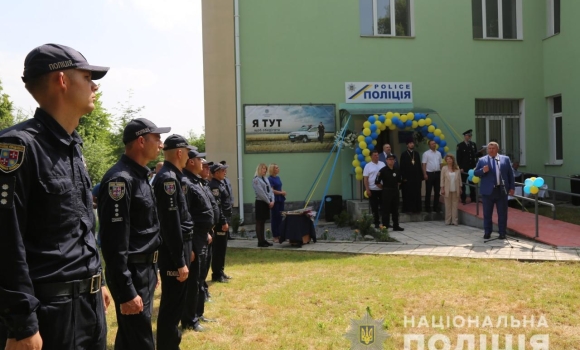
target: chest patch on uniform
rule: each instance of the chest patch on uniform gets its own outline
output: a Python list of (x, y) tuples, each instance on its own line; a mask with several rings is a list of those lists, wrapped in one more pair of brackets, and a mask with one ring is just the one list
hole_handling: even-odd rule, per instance
[(393, 173), (393, 177), (396, 177), (398, 175), (395, 173)]
[(188, 190), (188, 186), (186, 184), (182, 184), (182, 191), (184, 195), (186, 195)]
[(219, 189), (212, 189), (212, 193), (215, 197), (219, 197), (220, 193)]
[(14, 144), (4, 143), (0, 143), (0, 170), (5, 173), (11, 172), (19, 168), (23, 162), (24, 156), (25, 146)]
[(164, 190), (168, 195), (172, 195), (174, 194), (176, 190), (176, 186), (175, 182), (171, 181), (173, 182), (164, 182)]
[(0, 177), (0, 208), (9, 209), (13, 207), (14, 196), (16, 177)]
[(125, 193), (125, 183), (121, 182), (110, 182), (109, 185), (108, 191), (109, 195), (113, 200), (118, 201), (124, 197)]

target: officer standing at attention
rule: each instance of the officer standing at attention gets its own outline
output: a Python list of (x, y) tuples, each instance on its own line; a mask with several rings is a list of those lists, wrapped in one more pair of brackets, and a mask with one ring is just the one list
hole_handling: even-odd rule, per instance
[(381, 207), (382, 211), (382, 221), (384, 225), (389, 222), (389, 216), (392, 216), (393, 226), (393, 231), (404, 231), (404, 228), (399, 226), (399, 216), (398, 212), (399, 202), (399, 186), (402, 181), (402, 177), (398, 168), (394, 166), (395, 162), (395, 158), (394, 154), (389, 154), (386, 159), (387, 163), (386, 166), (380, 169), (375, 179), (375, 184), (382, 189), (382, 203)]
[[(208, 195), (210, 200), (213, 212), (213, 225), (214, 227), (219, 224), (220, 214), (220, 209), (209, 187), (209, 183), (211, 180), (210, 162), (207, 162), (206, 159), (202, 158), (202, 172), (200, 173), (201, 179), (201, 183), (203, 186), (203, 188)], [(211, 295), (209, 292), (209, 287), (206, 281), (209, 271), (211, 265), (213, 245), (212, 243), (213, 241), (214, 230), (209, 231), (212, 236), (212, 240), (209, 242), (208, 247), (206, 260), (205, 269), (202, 273), (201, 278), (203, 282), (203, 290), (205, 294), (205, 302), (211, 302)], [(212, 161), (211, 165), (213, 165)]]
[(148, 119), (140, 118), (129, 122), (124, 129), (123, 138), (125, 152), (117, 163), (104, 175), (98, 197), (100, 228), (99, 233), (101, 238), (102, 252), (106, 267), (105, 275), (115, 304), (118, 327), (115, 342), (115, 349), (147, 349), (154, 350), (155, 344), (151, 324), (154, 291), (157, 283), (157, 250), (161, 243), (159, 232), (159, 222), (153, 191), (148, 181), (149, 170), (146, 166), (148, 162), (155, 160), (162, 146), (159, 134), (171, 131), (169, 127), (159, 128)]
[(230, 197), (227, 187), (223, 181), (225, 177), (228, 165), (224, 165), (217, 163), (210, 167), (213, 177), (209, 184), (212, 193), (220, 209), (220, 217), (219, 222), (214, 229), (214, 233), (212, 259), (212, 281), (225, 283), (232, 278), (224, 273), (225, 259), (227, 247), (227, 234), (232, 213)]
[[(227, 176), (227, 169), (225, 175), (224, 180), (223, 180), (227, 187), (228, 191), (230, 195), (230, 202), (233, 209), (234, 206), (234, 196), (233, 191), (230, 180), (229, 179)], [(228, 230), (227, 234), (228, 238), (228, 240), (235, 240), (235, 238), (231, 236), (231, 234), (229, 230)], [(219, 162), (221, 163), (219, 164), (226, 165), (226, 161), (224, 160), (223, 160)]]
[(75, 130), (82, 116), (93, 111), (98, 86), (92, 81), (103, 77), (109, 68), (89, 65), (83, 55), (72, 48), (56, 44), (46, 44), (33, 49), (24, 60), (23, 80), (26, 88), (39, 105), (33, 118), (0, 132), (0, 284), (0, 319), (6, 339), (0, 340), (0, 349), (106, 349), (106, 326), (105, 311), (111, 295), (102, 285), (100, 260), (94, 234), (95, 218), (92, 208), (91, 182), (82, 158), (82, 140)]
[(182, 327), (192, 329), (195, 331), (203, 331), (206, 329), (198, 323), (201, 321), (206, 322), (214, 322), (214, 320), (204, 317), (204, 312), (205, 294), (204, 287), (207, 255), (208, 245), (212, 239), (210, 232), (214, 225), (213, 209), (208, 192), (204, 188), (200, 175), (203, 170), (203, 158), (207, 154), (198, 152), (195, 147), (191, 146), (188, 155), (189, 159), (183, 171), (184, 176), (183, 181), (183, 190), (185, 194), (190, 214), (195, 224), (193, 236), (193, 250), (195, 255), (194, 260), (190, 265), (190, 276), (188, 282), (188, 286), (187, 299), (181, 321)]
[(160, 272), (162, 291), (157, 324), (157, 349), (170, 350), (178, 349), (181, 341), (181, 332), (178, 327), (185, 304), (188, 284), (184, 282), (188, 279), (190, 261), (193, 261), (192, 247), (193, 225), (182, 188), (182, 171), (188, 160), (188, 143), (182, 136), (174, 134), (168, 137), (164, 143), (164, 164), (155, 178), (153, 182), (154, 193), (156, 198), (161, 234), (163, 242), (159, 249), (159, 256), (158, 263)]
[[(457, 156), (457, 162), (460, 169), (462, 178), (461, 197), (461, 202), (466, 205), (466, 197), (465, 184), (467, 180), (469, 169), (474, 169), (477, 163), (478, 158), (477, 155), (478, 151), (475, 143), (471, 141), (472, 133), (472, 128), (463, 133), (464, 137), (464, 142), (459, 143), (456, 150)], [(470, 186), (469, 189), (471, 202), (475, 204), (476, 198), (475, 188)], [(469, 181), (469, 184), (474, 184), (473, 182)]]

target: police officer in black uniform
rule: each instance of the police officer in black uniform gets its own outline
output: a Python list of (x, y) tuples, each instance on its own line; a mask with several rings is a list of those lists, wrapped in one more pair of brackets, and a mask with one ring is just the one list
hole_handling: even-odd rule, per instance
[[(227, 171), (226, 169), (226, 174), (223, 181), (226, 185), (228, 190), (228, 192), (230, 195), (230, 202), (233, 209), (234, 206), (234, 198), (233, 191), (230, 180), (229, 179), (227, 176)], [(235, 240), (235, 238), (231, 236), (231, 234), (228, 229), (227, 236), (228, 236), (228, 240)], [(224, 160), (223, 160), (219, 162), (221, 163), (219, 164), (226, 165), (226, 161)]]
[(98, 198), (101, 243), (102, 252), (106, 265), (106, 279), (115, 303), (118, 326), (115, 343), (115, 349), (156, 349), (151, 325), (151, 318), (154, 292), (157, 284), (157, 250), (161, 243), (159, 232), (159, 222), (153, 191), (148, 181), (149, 170), (146, 166), (148, 162), (155, 160), (162, 146), (159, 134), (171, 131), (169, 127), (160, 128), (147, 119), (139, 118), (129, 122), (124, 129), (123, 138), (125, 145), (125, 153), (120, 159), (103, 177)]
[(154, 193), (157, 201), (158, 214), (160, 223), (160, 230), (163, 242), (159, 249), (158, 265), (160, 272), (162, 291), (157, 324), (157, 349), (170, 350), (178, 349), (181, 341), (181, 332), (178, 327), (185, 304), (188, 284), (183, 282), (187, 280), (189, 273), (189, 263), (193, 261), (192, 250), (193, 224), (182, 188), (182, 170), (188, 160), (188, 144), (185, 138), (175, 134), (168, 137), (164, 142), (164, 165), (156, 176), (153, 182)]
[(229, 224), (231, 219), (232, 211), (230, 196), (227, 187), (223, 181), (228, 166), (218, 163), (211, 166), (210, 170), (213, 177), (209, 184), (212, 193), (220, 209), (220, 216), (219, 223), (214, 228), (212, 260), (212, 281), (224, 283), (228, 281), (231, 277), (224, 273), (225, 259), (227, 247), (227, 233), (229, 230)]
[[(463, 133), (464, 137), (464, 142), (459, 143), (456, 150), (457, 156), (457, 162), (462, 174), (461, 202), (466, 205), (466, 197), (465, 184), (468, 177), (468, 173), (469, 169), (474, 169), (477, 163), (478, 158), (476, 153), (478, 152), (477, 147), (475, 143), (471, 141), (472, 133), (472, 128)], [(476, 200), (475, 188), (471, 187), (469, 189), (471, 202), (474, 203)], [(469, 184), (474, 184), (473, 182), (469, 181)]]
[(200, 175), (203, 169), (203, 158), (207, 154), (198, 152), (195, 147), (191, 146), (188, 155), (189, 159), (183, 171), (184, 176), (183, 183), (183, 189), (187, 200), (189, 211), (195, 224), (193, 236), (193, 250), (195, 255), (194, 260), (190, 265), (190, 276), (188, 282), (188, 289), (186, 306), (181, 319), (182, 326), (199, 331), (206, 330), (199, 323), (200, 321), (207, 322), (213, 322), (214, 320), (204, 317), (204, 310), (205, 295), (204, 288), (204, 279), (202, 279), (206, 270), (206, 262), (208, 245), (212, 238), (210, 232), (214, 225), (213, 209), (210, 200), (211, 195), (204, 189)]
[(75, 130), (81, 117), (94, 109), (95, 93), (99, 87), (92, 81), (102, 78), (109, 68), (89, 65), (84, 56), (72, 48), (56, 44), (46, 44), (32, 50), (25, 58), (23, 80), (26, 88), (39, 105), (33, 118), (0, 132), (0, 322), (8, 339), (0, 340), (0, 349), (106, 349), (106, 321), (104, 311), (111, 297), (106, 288), (101, 286), (101, 264), (94, 234), (95, 219), (92, 207), (91, 182), (82, 158), (82, 141)]
[[(209, 182), (211, 181), (211, 177), (210, 166), (213, 165), (213, 162), (208, 162), (204, 159), (202, 159), (202, 164), (201, 183), (203, 186), (203, 188), (208, 195), (212, 206), (214, 222), (213, 223), (214, 227), (219, 224), (220, 216), (220, 209), (209, 187)], [(209, 232), (212, 236), (212, 241), (210, 241), (208, 245), (205, 269), (202, 274), (201, 278), (203, 281), (203, 290), (205, 294), (205, 302), (211, 302), (211, 295), (209, 292), (209, 287), (206, 281), (211, 265), (213, 246), (213, 233), (214, 235), (213, 229)]]
[(395, 160), (394, 154), (389, 154), (386, 159), (387, 165), (380, 169), (375, 179), (375, 184), (382, 189), (382, 207), (381, 205), (382, 213), (382, 224), (389, 223), (389, 216), (392, 216), (393, 226), (393, 231), (404, 231), (404, 229), (399, 226), (399, 216), (398, 212), (399, 202), (399, 186), (402, 182), (402, 178), (399, 169), (394, 166)]

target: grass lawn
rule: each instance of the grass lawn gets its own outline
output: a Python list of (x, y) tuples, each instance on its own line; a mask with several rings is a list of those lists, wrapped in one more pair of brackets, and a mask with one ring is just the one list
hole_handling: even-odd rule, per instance
[[(507, 334), (513, 334), (515, 350), (519, 334), (526, 335), (526, 349), (530, 349), (529, 340), (535, 334), (549, 334), (550, 349), (580, 349), (580, 267), (577, 263), (547, 262), (530, 263), (502, 260), (445, 258), (414, 256), (381, 256), (229, 249), (225, 271), (235, 278), (228, 284), (214, 284), (210, 286), (213, 302), (206, 305), (206, 317), (218, 319), (218, 323), (203, 324), (211, 329), (203, 333), (185, 332), (181, 345), (181, 349), (350, 349), (350, 341), (343, 336), (348, 330), (352, 320), (361, 320), (365, 315), (368, 306), (374, 319), (384, 319), (383, 324), (390, 336), (384, 343), (384, 349), (404, 349), (404, 334), (425, 334), (425, 350), (428, 339), (433, 335), (442, 334), (450, 338), (452, 350), (458, 345), (458, 334), (475, 334), (475, 348), (479, 349), (480, 335), (487, 334), (488, 349), (491, 349), (491, 334), (500, 334), (500, 349)], [(429, 319), (443, 317), (445, 328), (418, 327), (422, 315)], [(480, 327), (452, 327), (454, 316), (479, 320)], [(115, 312), (110, 309), (107, 316), (109, 328), (109, 346), (111, 350), (116, 330)], [(520, 321), (535, 318), (534, 327), (510, 328), (510, 316)], [(508, 325), (496, 327), (500, 316), (508, 316)], [(481, 327), (487, 315), (493, 322), (493, 327)], [(541, 316), (545, 318), (548, 327), (536, 327)], [(159, 291), (156, 297), (154, 316), (158, 313)], [(409, 320), (414, 317), (415, 327), (405, 323), (405, 317)], [(451, 318), (451, 326), (447, 327), (447, 317)], [(437, 342), (438, 349), (442, 348), (442, 342)]]

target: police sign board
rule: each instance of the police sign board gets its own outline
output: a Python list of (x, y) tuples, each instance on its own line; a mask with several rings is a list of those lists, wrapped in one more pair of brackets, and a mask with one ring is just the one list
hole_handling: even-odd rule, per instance
[(412, 82), (345, 82), (345, 93), (346, 103), (412, 103)]

